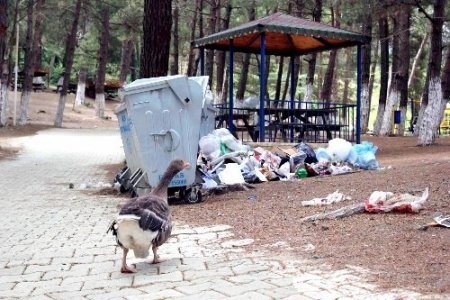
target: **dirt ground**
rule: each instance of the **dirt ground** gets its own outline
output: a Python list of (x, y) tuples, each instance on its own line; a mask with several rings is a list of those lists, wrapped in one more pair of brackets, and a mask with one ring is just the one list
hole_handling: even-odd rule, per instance
[[(233, 226), (237, 238), (253, 238), (256, 242), (251, 246), (252, 250), (272, 251), (278, 255), (287, 254), (309, 259), (337, 268), (349, 265), (362, 267), (373, 271), (372, 281), (384, 288), (405, 288), (427, 293), (450, 293), (450, 229), (433, 227), (425, 231), (417, 229), (422, 225), (430, 222), (437, 211), (450, 215), (450, 137), (439, 138), (434, 146), (417, 148), (415, 137), (393, 137), (381, 138), (364, 136), (362, 140), (369, 140), (379, 147), (377, 158), (383, 170), (365, 171), (345, 175), (307, 178), (288, 182), (270, 182), (255, 185), (255, 189), (207, 197), (203, 203), (192, 205), (173, 205), (173, 213), (176, 220), (194, 225), (228, 224)], [(419, 194), (427, 187), (430, 191), (430, 196), (419, 214), (357, 214), (344, 219), (320, 221), (313, 223), (300, 223), (303, 217), (363, 202), (375, 190)], [(32, 93), (30, 108), (30, 125), (23, 128), (0, 128), (0, 158), (13, 157), (20, 149), (20, 137), (32, 134), (38, 130), (52, 125), (57, 101), (56, 93)], [(112, 111), (118, 102), (107, 101), (107, 114), (112, 119), (102, 120), (96, 118), (93, 106), (79, 108), (77, 112), (72, 111), (73, 95), (70, 96), (66, 107), (63, 126), (69, 128), (117, 127), (117, 121)], [(337, 190), (353, 199), (323, 207), (302, 207), (301, 201), (328, 195)], [(120, 166), (104, 166), (111, 170), (111, 180)]]

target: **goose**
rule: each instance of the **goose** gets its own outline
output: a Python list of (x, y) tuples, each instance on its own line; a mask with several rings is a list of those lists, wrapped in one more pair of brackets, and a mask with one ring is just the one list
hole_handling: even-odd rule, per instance
[(153, 259), (152, 263), (157, 263), (161, 261), (157, 252), (158, 247), (167, 241), (171, 234), (172, 226), (172, 220), (171, 213), (168, 202), (168, 187), (170, 182), (178, 172), (191, 166), (187, 161), (179, 159), (174, 159), (169, 165), (157, 186), (153, 188), (149, 194), (133, 199), (124, 204), (117, 217), (112, 223), (109, 228), (116, 237), (117, 244), (123, 249), (123, 254), (120, 272), (125, 273), (136, 273), (135, 269), (128, 266), (126, 261), (129, 250), (132, 249), (136, 257), (140, 258), (144, 258), (148, 257), (150, 247), (152, 247), (153, 255)]

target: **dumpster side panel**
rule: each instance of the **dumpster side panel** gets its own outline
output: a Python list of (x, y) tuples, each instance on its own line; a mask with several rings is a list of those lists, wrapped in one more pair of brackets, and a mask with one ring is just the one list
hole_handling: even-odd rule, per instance
[[(136, 130), (145, 132), (139, 137), (139, 146), (143, 161), (143, 168), (147, 174), (148, 179), (150, 186), (155, 186), (159, 181), (168, 165), (173, 159), (180, 158), (187, 160), (194, 166), (196, 165), (196, 158), (198, 139), (200, 112), (200, 108), (197, 101), (190, 101), (184, 104), (178, 100), (177, 96), (173, 93), (171, 89), (163, 89), (159, 90), (145, 92), (145, 100), (134, 105), (134, 117), (136, 121)], [(190, 185), (195, 181), (195, 170), (183, 170), (171, 182), (170, 187)], [(193, 126), (192, 123), (198, 124)]]
[(133, 125), (127, 113), (127, 111), (125, 108), (118, 111), (117, 114), (121, 136), (124, 152), (126, 158), (127, 164), (132, 173), (139, 168), (139, 158), (136, 147), (135, 143), (136, 139), (134, 137), (133, 130)]
[[(189, 161), (193, 167), (178, 174), (171, 182), (170, 187), (188, 186), (195, 182), (195, 170), (199, 137), (203, 96), (202, 88), (197, 82), (191, 81), (186, 77), (177, 76), (171, 79), (177, 82), (170, 84), (170, 76), (165, 83), (158, 78), (153, 85), (151, 79), (146, 79), (144, 84), (139, 83), (141, 89), (134, 88), (127, 93), (126, 89), (124, 99), (130, 111), (130, 116), (136, 133), (138, 149), (142, 161), (141, 167), (147, 175), (147, 179), (150, 186), (156, 186), (172, 159), (180, 158)], [(181, 81), (186, 80), (186, 85)]]

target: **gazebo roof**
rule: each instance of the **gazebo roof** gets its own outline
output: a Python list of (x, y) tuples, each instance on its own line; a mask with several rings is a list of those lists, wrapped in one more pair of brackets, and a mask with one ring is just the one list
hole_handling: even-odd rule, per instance
[(260, 35), (264, 32), (266, 36), (266, 53), (272, 55), (290, 56), (295, 55), (302, 55), (310, 53), (362, 44), (370, 42), (371, 38), (368, 36), (353, 32), (344, 30), (327, 25), (300, 18), (295, 17), (281, 13), (275, 13), (275, 14), (253, 21), (238, 26), (230, 29), (197, 39), (192, 42), (195, 47), (203, 47), (207, 49), (229, 50), (230, 39), (233, 40), (234, 51), (238, 52), (255, 53), (260, 53)]

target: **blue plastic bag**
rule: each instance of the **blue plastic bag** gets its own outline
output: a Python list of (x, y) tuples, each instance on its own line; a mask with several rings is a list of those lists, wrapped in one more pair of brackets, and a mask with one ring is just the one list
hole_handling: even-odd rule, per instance
[(374, 154), (378, 151), (378, 147), (374, 146), (372, 142), (364, 141), (360, 144), (356, 144), (353, 146), (348, 158), (348, 160), (351, 164), (355, 166), (363, 169), (374, 170), (379, 168), (379, 165)]

